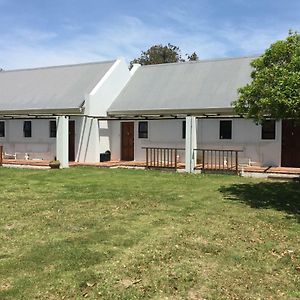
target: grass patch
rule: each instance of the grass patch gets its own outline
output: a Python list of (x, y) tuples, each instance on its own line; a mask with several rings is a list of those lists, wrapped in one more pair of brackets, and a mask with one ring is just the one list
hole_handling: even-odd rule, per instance
[(0, 220), (1, 232), (0, 267), (0, 299), (7, 299), (187, 299), (296, 299), (300, 297), (300, 261), (299, 256), (300, 234), (300, 183), (273, 182), (222, 175), (193, 175), (131, 170), (110, 170), (91, 168), (79, 168), (55, 171), (8, 169), (0, 168)]

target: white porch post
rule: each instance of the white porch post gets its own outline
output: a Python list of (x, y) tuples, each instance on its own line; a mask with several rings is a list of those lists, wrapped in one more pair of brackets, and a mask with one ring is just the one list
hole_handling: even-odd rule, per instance
[(196, 152), (193, 150), (197, 148), (197, 136), (196, 121), (196, 117), (188, 116), (186, 118), (186, 128), (185, 149), (185, 171), (189, 173), (193, 173), (196, 165)]
[(58, 161), (59, 159), (60, 163), (60, 167), (63, 168), (68, 168), (69, 166), (69, 117), (67, 116), (61, 116), (57, 117), (57, 127), (56, 148), (56, 155)]

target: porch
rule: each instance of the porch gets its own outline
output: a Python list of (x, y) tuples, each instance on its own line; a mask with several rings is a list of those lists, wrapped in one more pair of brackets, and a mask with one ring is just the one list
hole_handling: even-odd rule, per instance
[[(238, 174), (243, 176), (254, 177), (262, 177), (274, 179), (287, 179), (300, 178), (300, 168), (280, 167), (268, 167), (250, 166), (238, 165)], [(107, 168), (126, 168), (147, 169), (147, 165), (146, 161), (107, 161), (109, 162), (88, 163), (70, 162), (70, 167), (84, 167)], [(42, 160), (44, 161), (32, 160), (8, 159), (2, 159), (2, 166), (13, 167), (33, 167), (37, 168), (50, 169), (49, 165), (50, 161)], [(176, 171), (183, 172), (185, 168), (185, 163), (178, 162)], [(204, 171), (209, 172), (215, 172), (215, 166), (206, 165)], [(199, 162), (195, 167), (196, 172), (203, 172), (203, 164)], [(171, 170), (175, 171), (175, 168), (162, 168), (160, 169)], [(235, 173), (233, 169), (231, 173)]]

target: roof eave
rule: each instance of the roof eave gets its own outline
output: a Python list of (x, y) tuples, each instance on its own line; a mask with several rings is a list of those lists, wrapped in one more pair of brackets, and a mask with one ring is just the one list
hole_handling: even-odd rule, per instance
[(108, 116), (143, 116), (152, 115), (150, 116), (157, 115), (161, 116), (178, 115), (195, 115), (195, 116), (212, 114), (217, 115), (233, 115), (235, 110), (231, 107), (227, 107), (225, 108), (217, 108), (185, 109), (167, 109), (145, 110), (127, 110), (119, 111), (109, 110), (108, 112)]
[(36, 109), (16, 110), (0, 110), (0, 115), (30, 115), (28, 114), (37, 115), (68, 115), (79, 114), (77, 115), (83, 114), (82, 108), (78, 107), (74, 108), (70, 108), (50, 109)]

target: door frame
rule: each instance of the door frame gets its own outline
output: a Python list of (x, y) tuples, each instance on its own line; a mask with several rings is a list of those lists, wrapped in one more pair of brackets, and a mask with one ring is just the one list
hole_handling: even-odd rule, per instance
[(299, 168), (300, 166), (300, 159), (294, 158), (296, 157), (298, 152), (296, 148), (300, 149), (300, 124), (296, 124), (300, 121), (294, 120), (282, 120), (282, 124), (281, 147), (281, 166), (284, 167), (294, 167)]
[[(120, 138), (120, 159), (126, 161), (134, 161), (135, 153), (135, 122), (133, 121), (125, 121), (120, 123), (120, 133), (121, 131)], [(124, 156), (124, 148), (123, 131), (123, 124), (131, 124), (132, 136), (132, 147), (131, 154), (132, 154), (130, 158), (133, 158), (131, 159), (123, 159), (127, 157)]]
[[(68, 162), (75, 161), (76, 156), (75, 149), (75, 143), (76, 133), (75, 120), (69, 120), (68, 127)], [(71, 140), (71, 134), (73, 138)]]

